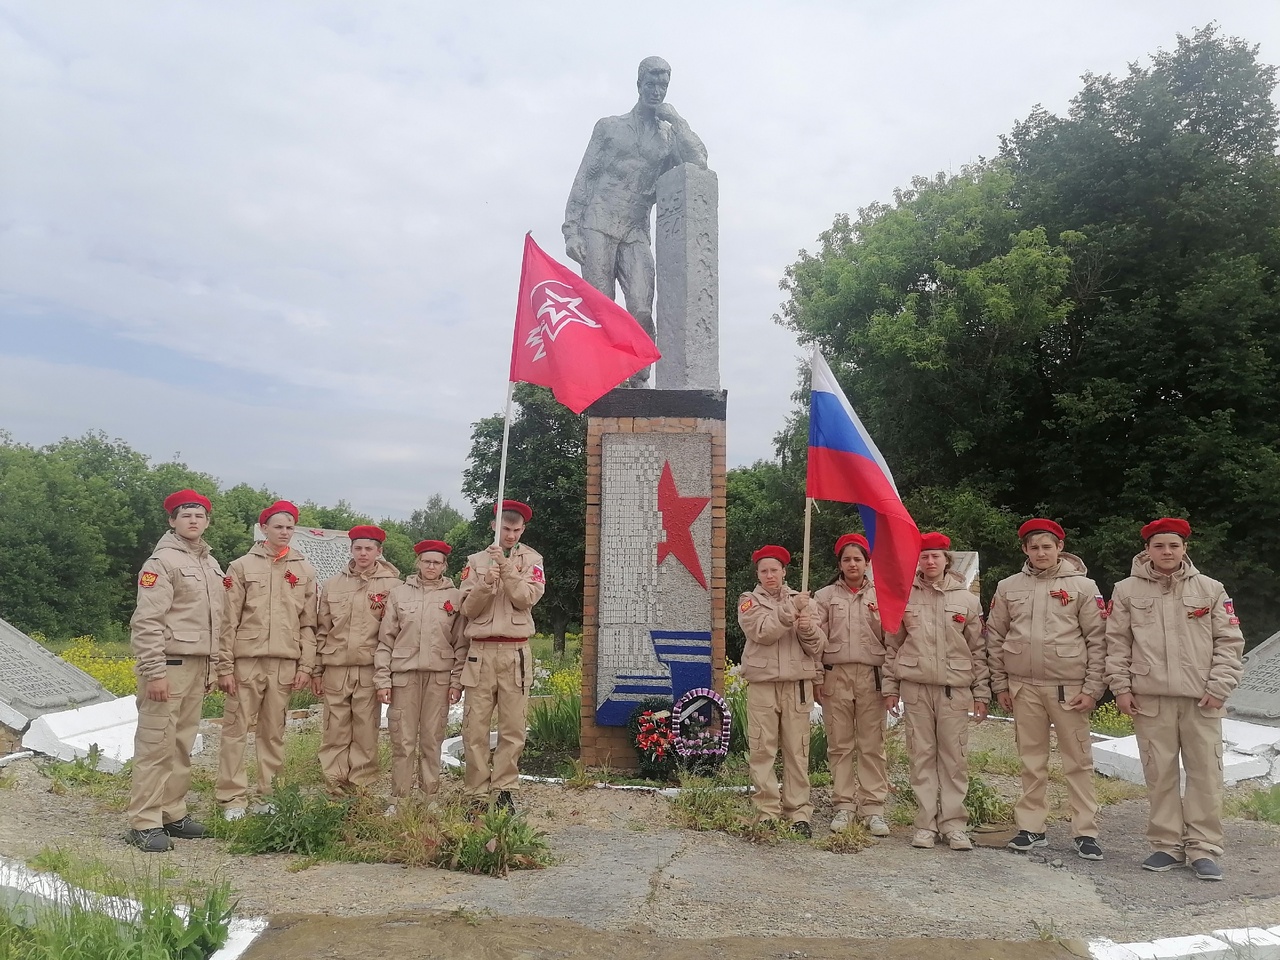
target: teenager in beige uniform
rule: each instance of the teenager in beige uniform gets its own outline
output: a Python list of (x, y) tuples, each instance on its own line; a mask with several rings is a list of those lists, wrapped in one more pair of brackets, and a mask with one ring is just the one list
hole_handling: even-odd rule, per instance
[[(839, 567), (835, 580), (818, 591), (814, 597), (819, 613), (818, 625), (826, 639), (822, 657), (824, 675), (815, 694), (822, 707), (828, 745), (828, 760), (833, 779), (832, 802), (835, 812), (830, 826), (833, 833), (846, 829), (853, 815), (863, 820), (873, 836), (889, 836), (890, 830), (884, 814), (888, 788), (884, 742), (885, 720), (881, 681), (885, 650), (874, 585), (865, 575), (871, 551), (867, 540), (860, 534), (845, 534), (834, 545)], [(854, 780), (854, 750), (857, 754), (857, 776)]]
[(374, 656), (378, 641), (379, 626), (389, 594), (401, 581), (397, 569), (381, 556), (386, 533), (377, 526), (363, 525), (350, 528), (351, 558), (345, 570), (323, 581), (319, 596), (316, 666), (312, 679), (313, 693), (324, 701), (324, 726), (319, 758), (323, 774), (330, 790), (344, 792), (372, 784), (378, 777), (378, 735), (381, 712), (374, 685)]
[(127, 810), (129, 842), (147, 853), (171, 850), (171, 837), (194, 839), (205, 836), (205, 827), (188, 816), (185, 799), (190, 785), (190, 755), (200, 720), (202, 701), (212, 682), (211, 658), (215, 656), (224, 610), (223, 573), (202, 536), (210, 521), (211, 502), (194, 490), (186, 489), (170, 495), (164, 502), (171, 531), (163, 535), (139, 574), (136, 610), (131, 621), (131, 644), (138, 676), (137, 721), (129, 805)]
[[(818, 625), (819, 612), (809, 595), (792, 590), (784, 581), (791, 554), (781, 546), (765, 545), (752, 554), (759, 584), (754, 591), (740, 595), (737, 617), (745, 638), (741, 675), (747, 681), (749, 765), (753, 789), (752, 800), (764, 822), (786, 819), (794, 831), (807, 838), (812, 835), (809, 771), (810, 715), (814, 701), (814, 687), (823, 671), (821, 664), (824, 636)], [(780, 748), (784, 777), (780, 791), (773, 767)]]
[(998, 583), (987, 622), (987, 647), (992, 687), (1001, 707), (1012, 713), (1022, 770), (1022, 793), (1013, 810), (1019, 832), (1007, 845), (1019, 853), (1048, 845), (1046, 834), (1050, 726), (1056, 732), (1072, 813), (1073, 845), (1081, 859), (1103, 860), (1098, 838), (1098, 804), (1093, 784), (1090, 714), (1105, 691), (1105, 602), (1081, 559), (1064, 551), (1064, 530), (1055, 521), (1034, 517), (1017, 531), (1027, 560), (1022, 571)]
[[(1162, 872), (1187, 862), (1200, 880), (1222, 880), (1217, 858), (1223, 853), (1222, 805), (1223, 801), (1222, 728), (1225, 701), (1241, 682), (1244, 641), (1234, 606), (1221, 583), (1199, 573), (1185, 552), (1191, 526), (1181, 518), (1160, 518), (1140, 530), (1146, 548), (1133, 559), (1131, 576), (1115, 585), (1107, 631), (1106, 676), (1121, 712), (1133, 717), (1150, 803), (1147, 837), (1153, 852), (1141, 865), (1146, 870)], [(1180, 793), (1179, 760), (1186, 773), (1185, 791)]]
[[(415, 545), (417, 572), (391, 591), (379, 634), (374, 680), (380, 702), (390, 705), (388, 721), (393, 753), (392, 797), (409, 796), (416, 766), (421, 793), (431, 799), (439, 790), (442, 742), (447, 724), (448, 707), (461, 699), (461, 673), (468, 653), (461, 612), (462, 593), (445, 574), (450, 547), (442, 541), (424, 540)], [(386, 812), (395, 813), (394, 803)]]
[(215, 796), (227, 819), (244, 817), (249, 795), (244, 759), (249, 727), (254, 727), (259, 796), (268, 796), (282, 767), (286, 712), (291, 692), (309, 687), (315, 664), (315, 645), (317, 574), (302, 554), (289, 546), (299, 512), (291, 502), (278, 501), (260, 513), (259, 523), (267, 539), (230, 564), (225, 582), (229, 602), (217, 667), (219, 686), (226, 694)]
[(932, 848), (937, 834), (954, 850), (972, 850), (964, 801), (968, 784), (967, 749), (970, 708), (979, 721), (986, 718), (990, 697), (988, 667), (983, 644), (980, 601), (951, 569), (950, 538), (933, 531), (922, 536), (919, 566), (900, 629), (885, 637), (887, 652), (884, 683), (886, 709), (893, 710), (903, 701), (912, 785), (918, 804), (912, 847)]
[[(497, 807), (514, 811), (512, 792), (519, 788), (518, 762), (524, 747), (528, 699), (534, 676), (533, 656), (527, 641), (536, 632), (531, 610), (546, 590), (542, 556), (519, 541), (533, 513), (525, 503), (505, 499), (495, 524), (499, 526), (499, 543), (469, 557), (460, 577), (469, 650), (460, 680), (465, 691), (463, 737), (466, 760), (464, 784), (474, 803), (485, 802), (495, 790)], [(498, 744), (490, 763), (489, 734), (495, 709), (498, 715)]]

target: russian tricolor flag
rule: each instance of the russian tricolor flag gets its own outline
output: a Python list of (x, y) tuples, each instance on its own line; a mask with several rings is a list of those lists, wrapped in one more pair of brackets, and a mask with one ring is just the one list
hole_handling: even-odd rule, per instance
[(813, 348), (810, 423), (806, 493), (809, 498), (857, 504), (870, 543), (877, 599), (884, 628), (890, 632), (898, 630), (918, 565), (921, 538), (917, 526), (901, 500), (887, 463), (863, 426), (818, 348)]

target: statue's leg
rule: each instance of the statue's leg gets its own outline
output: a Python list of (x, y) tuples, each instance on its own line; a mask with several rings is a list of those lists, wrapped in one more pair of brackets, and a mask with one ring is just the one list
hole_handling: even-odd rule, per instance
[[(622, 243), (618, 245), (616, 260), (617, 277), (621, 285), (627, 309), (651, 338), (656, 340), (653, 312), (655, 289), (655, 264), (648, 240)], [(642, 386), (647, 384), (650, 376), (650, 368), (645, 368), (628, 380), (628, 386)]]
[(585, 255), (581, 268), (581, 276), (592, 286), (604, 293), (611, 299), (616, 299), (615, 265), (618, 254), (618, 241), (596, 230), (585, 228), (581, 230)]

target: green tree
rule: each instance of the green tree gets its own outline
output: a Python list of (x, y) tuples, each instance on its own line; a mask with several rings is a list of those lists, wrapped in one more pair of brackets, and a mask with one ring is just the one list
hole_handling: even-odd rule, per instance
[[(1280, 262), (1280, 165), (1276, 157), (1275, 68), (1258, 63), (1256, 49), (1209, 26), (1121, 78), (1088, 76), (1065, 118), (1038, 109), (1004, 138), (1000, 155), (951, 177), (918, 178), (890, 204), (866, 207), (855, 220), (843, 215), (785, 274), (782, 319), (805, 343), (818, 342), (891, 467), (922, 528), (938, 525), (985, 558), (987, 587), (1020, 560), (1010, 533), (1025, 515), (1045, 514), (1063, 519), (1072, 549), (1086, 557), (1104, 589), (1128, 574), (1140, 524), (1158, 513), (1185, 513), (1197, 532), (1191, 552), (1203, 569), (1230, 584), (1253, 641), (1280, 626), (1275, 553), (1280, 541), (1280, 304), (1276, 280)], [(796, 415), (779, 443), (794, 450), (802, 441), (803, 417)]]
[[(528, 502), (534, 513), (525, 539), (545, 557), (547, 590), (534, 615), (550, 628), (557, 652), (564, 652), (564, 636), (570, 625), (581, 621), (585, 526), (585, 416), (576, 415), (557, 402), (548, 389), (519, 383), (514, 394), (516, 406), (511, 423), (505, 497)], [(496, 414), (474, 424), (468, 465), (464, 472), (463, 492), (476, 511), (463, 537), (456, 526), (449, 542), (459, 554), (474, 553), (493, 541), (490, 528), (497, 489), (504, 417)]]
[(416, 542), (424, 539), (445, 540), (450, 531), (465, 520), (464, 516), (457, 510), (440, 494), (433, 494), (424, 507), (413, 511), (408, 521), (403, 524), (404, 531)]

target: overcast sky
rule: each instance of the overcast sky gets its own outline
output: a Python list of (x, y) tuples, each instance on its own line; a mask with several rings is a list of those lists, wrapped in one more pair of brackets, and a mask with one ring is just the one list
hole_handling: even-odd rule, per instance
[(668, 97), (705, 142), (720, 184), (721, 372), (729, 397), (729, 464), (765, 458), (790, 406), (800, 349), (774, 321), (783, 271), (839, 214), (888, 198), (896, 186), (997, 153), (999, 136), (1038, 104), (1063, 112), (1084, 71), (1116, 72), (1215, 18), (1227, 33), (1260, 44), (1264, 61), (1280, 63), (1280, 2), (1148, 0), (1141, 2), (717, 2), (647, 3), (207, 2), (0, 0), (0, 429), (36, 446), (99, 428), (160, 461), (176, 455), (224, 483), (265, 484), (294, 500), (348, 501), (374, 516), (404, 517), (438, 491), (457, 504), (472, 422), (502, 407), (524, 232), (563, 261), (560, 226), (568, 191), (595, 119), (633, 106), (636, 63), (648, 54), (664, 56), (675, 70)]

